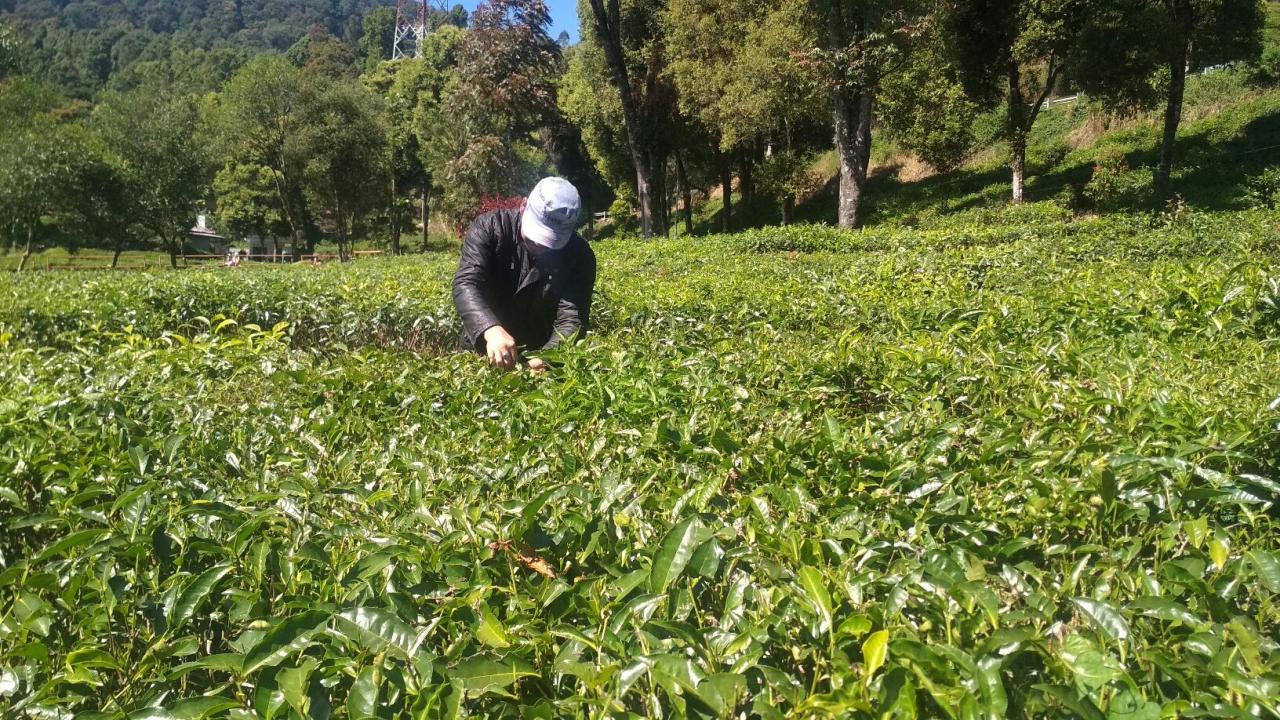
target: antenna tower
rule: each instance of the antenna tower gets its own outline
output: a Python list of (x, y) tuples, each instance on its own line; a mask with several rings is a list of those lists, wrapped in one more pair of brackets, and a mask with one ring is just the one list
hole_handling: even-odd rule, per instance
[[(432, 30), (428, 8), (432, 0), (397, 0), (396, 23), (392, 59), (397, 60), (408, 58), (421, 58), (425, 39)], [(444, 0), (439, 0), (440, 10), (443, 11)]]

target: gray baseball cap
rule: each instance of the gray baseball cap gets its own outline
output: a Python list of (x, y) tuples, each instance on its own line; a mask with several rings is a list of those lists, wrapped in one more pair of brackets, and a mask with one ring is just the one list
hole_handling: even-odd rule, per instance
[(564, 247), (572, 237), (577, 227), (581, 206), (579, 191), (568, 181), (558, 177), (546, 177), (537, 184), (527, 199), (521, 222), (522, 233), (529, 240), (546, 248), (557, 249)]

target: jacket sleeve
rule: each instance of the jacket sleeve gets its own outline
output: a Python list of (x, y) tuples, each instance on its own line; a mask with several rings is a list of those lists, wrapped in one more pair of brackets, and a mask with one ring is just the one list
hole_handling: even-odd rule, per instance
[(477, 220), (470, 227), (464, 240), (458, 270), (452, 282), (452, 295), (455, 307), (463, 323), (463, 336), (468, 346), (478, 351), (478, 343), (484, 332), (501, 323), (491, 305), (488, 285), (492, 274), (497, 239), (492, 221)]
[(558, 346), (566, 339), (572, 340), (586, 334), (590, 328), (590, 312), (596, 278), (596, 259), (593, 251), (587, 246), (579, 267), (575, 271), (573, 281), (567, 284), (558, 305), (557, 315), (551, 337), (544, 345), (542, 349), (549, 350)]

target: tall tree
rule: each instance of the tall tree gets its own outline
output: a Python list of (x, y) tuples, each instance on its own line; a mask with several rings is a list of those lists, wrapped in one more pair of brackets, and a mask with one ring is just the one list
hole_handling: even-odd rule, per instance
[(601, 49), (589, 38), (566, 51), (566, 70), (560, 81), (558, 96), (561, 113), (580, 130), (584, 144), (597, 172), (617, 195), (634, 202), (635, 168), (628, 143), (626, 130), (623, 125), (621, 102), (616, 92), (600, 92), (600, 86), (609, 84), (608, 75)]
[[(732, 185), (729, 168), (725, 166), (732, 153), (747, 161), (740, 164), (740, 184), (746, 201), (750, 188), (751, 149), (769, 143), (774, 149), (767, 175), (773, 188), (785, 188), (801, 168), (795, 160), (794, 134), (797, 126), (811, 123), (820, 114), (823, 101), (816, 72), (796, 58), (797, 49), (814, 47), (818, 32), (807, 0), (669, 0), (662, 20), (671, 58), (669, 71), (678, 90), (681, 109), (717, 137), (726, 231), (730, 223)], [(791, 192), (783, 192), (784, 217), (789, 214)]]
[(523, 194), (546, 169), (546, 158), (537, 147), (536, 130), (557, 123), (556, 80), (559, 74), (560, 48), (546, 33), (551, 19), (544, 0), (486, 0), (472, 13), (470, 27), (457, 46), (457, 72), (448, 85), (439, 108), (427, 114), (425, 134), (430, 136), (429, 166), (435, 168), (446, 191), (443, 206), (456, 218), (466, 214), (485, 196)]
[(372, 10), (364, 16), (362, 23), (362, 34), (358, 46), (358, 53), (363, 60), (366, 71), (374, 71), (380, 63), (391, 59), (393, 53), (396, 23), (396, 10), (391, 7), (380, 7)]
[(455, 71), (457, 47), (464, 33), (460, 28), (444, 23), (430, 33), (424, 41), (422, 57), (382, 63), (362, 78), (365, 85), (382, 98), (382, 107), (387, 135), (386, 162), (388, 166), (386, 202), (382, 209), (388, 226), (393, 254), (401, 253), (403, 232), (412, 228), (415, 198), (419, 204), (418, 215), (422, 224), (421, 250), (427, 250), (431, 206), (435, 180), (428, 151), (433, 127), (429, 121), (438, 111), (450, 79)]
[(636, 194), (641, 212), (643, 237), (666, 234), (665, 165), (669, 149), (667, 141), (675, 104), (675, 94), (664, 78), (666, 56), (658, 21), (663, 5), (662, 0), (630, 0), (623, 6), (620, 0), (587, 0), (590, 13), (580, 13), (584, 23), (584, 38), (589, 38), (601, 49), (609, 79), (620, 100), (623, 124), (636, 179)]
[(1261, 54), (1261, 33), (1265, 23), (1264, 9), (1258, 0), (1157, 0), (1156, 5), (1164, 21), (1159, 26), (1158, 38), (1164, 46), (1164, 58), (1170, 77), (1160, 154), (1155, 174), (1155, 183), (1158, 191), (1164, 193), (1168, 191), (1177, 134), (1181, 122), (1187, 70), (1190, 66), (1201, 67), (1231, 60), (1255, 58)]
[(315, 93), (314, 80), (284, 58), (277, 56), (265, 56), (253, 60), (234, 76), (208, 107), (210, 125), (214, 127), (222, 147), (221, 155), (231, 162), (261, 166), (270, 170), (280, 206), (289, 229), (295, 259), (305, 249), (310, 250), (314, 243), (313, 223), (303, 193), (303, 175), (306, 160), (299, 151), (298, 140), (301, 129), (312, 119), (307, 115), (311, 95)]
[(30, 49), (24, 39), (16, 30), (6, 23), (0, 22), (0, 80), (26, 73), (30, 60)]
[(814, 11), (825, 20), (825, 46), (808, 54), (810, 61), (823, 72), (830, 90), (835, 145), (840, 167), (839, 194), (837, 217), (840, 227), (858, 228), (863, 222), (863, 202), (872, 145), (872, 119), (876, 96), (885, 77), (903, 68), (914, 45), (927, 27), (923, 4), (910, 0), (813, 0)]
[(1085, 0), (950, 0), (944, 15), (947, 39), (956, 59), (962, 82), (972, 97), (989, 106), (1004, 103), (1003, 134), (1009, 145), (1013, 203), (1021, 203), (1025, 198), (1026, 147), (1030, 131), (1063, 72), (1079, 49), (1083, 13), (1088, 10)]
[(113, 155), (118, 158), (122, 177), (136, 213), (136, 222), (160, 241), (175, 268), (200, 201), (206, 194), (203, 154), (196, 141), (198, 118), (195, 99), (163, 86), (146, 86), (125, 94), (110, 94), (95, 112), (94, 123)]
[[(1262, 53), (1262, 36), (1266, 21), (1265, 10), (1260, 0), (1113, 0), (1094, 8), (1083, 28), (1082, 49), (1071, 70), (1072, 77), (1089, 93), (1102, 99), (1110, 109), (1152, 108), (1164, 99), (1163, 130), (1154, 180), (1158, 194), (1168, 195), (1179, 128), (1181, 124), (1188, 71), (1237, 60), (1254, 60)], [(1153, 74), (1162, 81), (1153, 83)]]
[(948, 171), (958, 166), (974, 148), (974, 124), (980, 109), (967, 95), (954, 65), (947, 56), (942, 37), (935, 26), (929, 29), (913, 51), (905, 67), (885, 79), (877, 98), (877, 123), (896, 144), (941, 171)]
[(373, 96), (355, 82), (341, 80), (321, 84), (308, 98), (306, 113), (310, 120), (300, 128), (296, 139), (299, 153), (305, 160), (302, 177), (309, 206), (319, 210), (326, 229), (337, 242), (340, 257), (344, 260), (351, 258), (353, 228), (381, 199), (387, 171), (385, 160), (386, 135)]
[(71, 128), (48, 119), (38, 119), (21, 127), (7, 126), (0, 130), (0, 232), (23, 248), (17, 271), (24, 271), (36, 243), (45, 231), (46, 223), (75, 208), (78, 198), (86, 189), (83, 182), (86, 156), (81, 137)]
[(219, 227), (240, 236), (257, 235), (262, 238), (287, 236), (290, 232), (274, 184), (274, 174), (270, 169), (259, 165), (245, 164), (232, 161), (219, 170), (213, 179), (213, 191), (216, 198), (216, 214)]

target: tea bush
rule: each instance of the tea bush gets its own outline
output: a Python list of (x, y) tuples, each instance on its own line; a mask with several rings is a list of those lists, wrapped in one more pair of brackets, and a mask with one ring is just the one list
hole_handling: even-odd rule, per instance
[(551, 374), (498, 374), (471, 356), (452, 354), (451, 257), (157, 274), (69, 274), (0, 277), (0, 570), (0, 716), (36, 718), (371, 717), (1263, 717), (1280, 713), (1280, 566), (1275, 498), (1280, 491), (1280, 266), (1274, 212), (1069, 221), (1049, 206), (1007, 220), (845, 233), (808, 226), (691, 240), (602, 242), (596, 334), (554, 354)]

